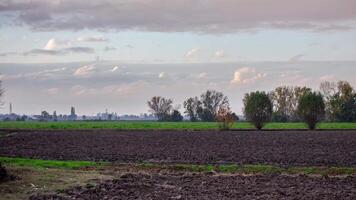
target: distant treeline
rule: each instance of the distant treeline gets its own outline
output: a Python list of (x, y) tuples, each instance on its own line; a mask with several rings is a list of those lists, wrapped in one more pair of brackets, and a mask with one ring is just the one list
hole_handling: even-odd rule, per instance
[[(311, 88), (295, 86), (284, 86), (278, 87), (269, 92), (262, 92), (258, 91), (245, 94), (244, 99), (244, 115), (249, 120), (248, 113), (250, 109), (254, 110), (255, 115), (262, 114), (267, 114), (267, 121), (282, 122), (294, 122), (305, 121), (304, 117), (299, 108), (303, 96), (310, 94), (318, 95), (322, 98), (320, 104), (322, 111), (321, 116), (318, 116), (318, 120), (342, 122), (352, 122), (356, 121), (356, 92), (348, 81), (330, 82), (327, 81), (320, 84), (319, 91), (313, 92)], [(219, 114), (229, 115), (232, 120), (238, 120), (236, 114), (231, 112), (228, 98), (221, 92), (213, 90), (209, 90), (197, 97), (191, 97), (183, 102), (184, 109), (184, 113), (189, 117), (190, 121), (219, 121)], [(154, 96), (148, 103), (151, 112), (157, 117), (159, 121), (182, 121), (183, 117), (179, 111), (179, 107), (174, 107), (172, 99), (168, 99), (160, 96)], [(317, 98), (309, 97), (309, 100), (306, 98), (304, 106), (310, 101), (317, 101)], [(261, 110), (255, 110), (250, 107), (257, 108)], [(248, 104), (253, 101), (253, 105)], [(315, 113), (316, 109), (311, 111)]]

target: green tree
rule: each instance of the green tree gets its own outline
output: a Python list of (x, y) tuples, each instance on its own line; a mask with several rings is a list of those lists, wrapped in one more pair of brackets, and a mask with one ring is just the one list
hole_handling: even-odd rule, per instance
[(329, 88), (325, 89), (327, 82), (320, 86), (320, 90), (321, 90), (324, 96), (326, 107), (326, 111), (327, 119), (331, 121), (338, 121), (349, 122), (356, 121), (356, 94), (351, 84), (345, 81), (339, 81), (337, 84), (333, 83), (327, 83), (333, 86), (328, 93), (328, 89)]
[(46, 121), (50, 120), (50, 114), (46, 111), (42, 111), (41, 114), (40, 121)]
[(170, 121), (176, 122), (180, 122), (183, 121), (183, 117), (179, 111), (175, 109), (176, 110), (173, 110), (170, 116)]
[(257, 92), (252, 92), (248, 94), (245, 94), (243, 101), (244, 103), (244, 114), (247, 120), (250, 121), (259, 131), (265, 124), (265, 123), (270, 121), (272, 116), (273, 109), (273, 105), (268, 95), (264, 92), (256, 91)]
[(314, 130), (317, 124), (317, 123), (324, 119), (325, 115), (325, 106), (324, 102), (323, 97), (320, 93), (312, 92), (308, 92), (301, 97), (299, 101), (298, 109), (298, 113), (300, 117), (304, 122), (308, 124), (309, 129)]

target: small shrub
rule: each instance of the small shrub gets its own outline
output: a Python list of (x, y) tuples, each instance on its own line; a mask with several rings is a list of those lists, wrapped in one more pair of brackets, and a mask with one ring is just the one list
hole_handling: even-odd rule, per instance
[(271, 101), (268, 95), (264, 92), (263, 92), (255, 91), (257, 92), (252, 92), (248, 94), (246, 94), (243, 100), (244, 104), (244, 114), (247, 120), (251, 122), (258, 130), (262, 129), (266, 122), (269, 122), (271, 119), (273, 110), (273, 106)]
[(298, 105), (298, 113), (300, 117), (304, 122), (308, 124), (309, 129), (314, 130), (317, 124), (317, 123), (324, 119), (325, 115), (325, 106), (324, 102), (323, 97), (320, 93), (312, 92), (311, 92), (304, 94), (300, 99)]
[(228, 109), (220, 109), (217, 114), (217, 120), (219, 125), (219, 129), (222, 130), (229, 130), (233, 125), (236, 119), (236, 115), (233, 113)]

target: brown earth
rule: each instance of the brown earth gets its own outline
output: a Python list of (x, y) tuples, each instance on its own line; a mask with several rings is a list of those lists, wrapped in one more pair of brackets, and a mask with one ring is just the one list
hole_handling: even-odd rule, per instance
[(356, 166), (356, 131), (227, 131), (223, 132), (217, 131), (126, 131), (104, 130), (73, 131), (68, 130), (57, 130), (53, 131), (23, 131), (9, 134), (0, 138), (0, 156), (15, 156), (46, 159), (71, 160), (102, 160), (122, 162), (137, 162), (186, 163), (197, 163), (201, 164), (208, 163), (214, 164), (223, 163), (254, 164), (272, 164), (284, 166)]
[(5, 166), (4, 168), (0, 162), (0, 184), (3, 180), (4, 181), (8, 178), (8, 174), (6, 168), (5, 170)]
[(79, 200), (86, 199), (90, 200), (99, 199), (160, 199), (164, 200), (173, 199), (212, 199), (216, 200), (233, 199), (283, 199), (287, 200), (296, 199), (300, 200), (307, 199), (350, 200), (356, 198), (356, 177), (338, 178), (323, 178), (302, 176), (272, 175), (256, 175), (252, 176), (232, 175), (182, 174), (126, 174), (117, 179), (104, 182), (95, 186), (90, 184), (86, 187), (77, 187), (67, 190), (60, 194), (35, 195), (30, 198), (32, 200), (48, 200), (52, 199), (69, 200)]

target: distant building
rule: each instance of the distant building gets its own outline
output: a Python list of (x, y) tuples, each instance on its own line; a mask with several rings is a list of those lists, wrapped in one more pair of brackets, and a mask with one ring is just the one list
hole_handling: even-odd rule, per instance
[(56, 111), (54, 111), (53, 114), (52, 119), (53, 117), (53, 121), (58, 121), (58, 119)]
[(9, 108), (9, 114), (11, 115), (13, 112), (12, 107), (12, 103), (10, 101)]
[(158, 119), (154, 116), (155, 115), (149, 114), (143, 113), (145, 114), (135, 115), (122, 115), (120, 116), (120, 120), (133, 121), (154, 121)]
[(71, 112), (69, 118), (69, 120), (77, 120), (77, 116), (75, 112), (75, 109), (72, 105), (71, 110)]
[(107, 109), (106, 109), (105, 113), (98, 113), (96, 116), (96, 120), (101, 120), (110, 121), (119, 120), (120, 118), (117, 113), (109, 113)]

